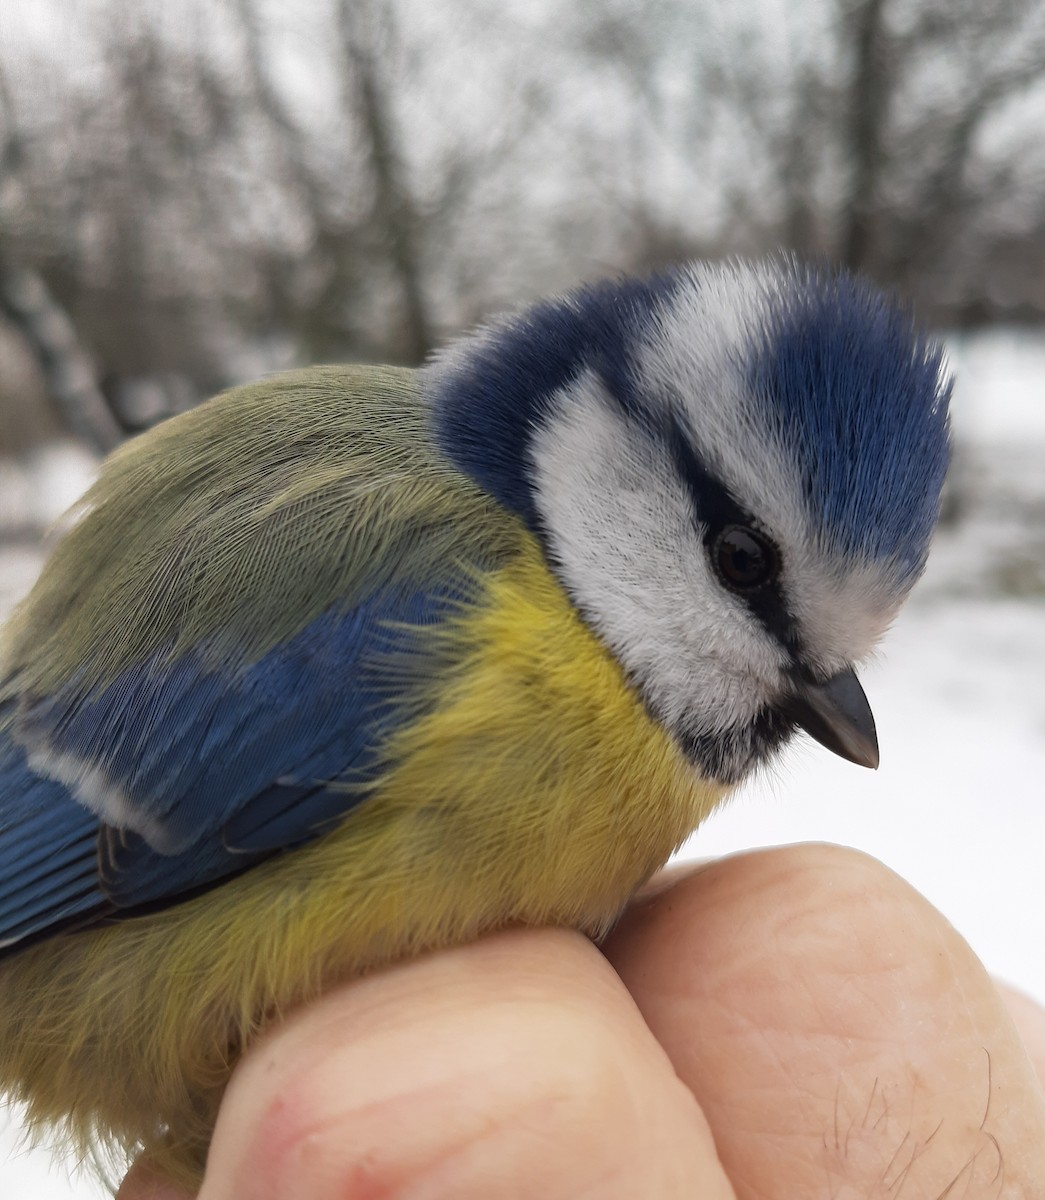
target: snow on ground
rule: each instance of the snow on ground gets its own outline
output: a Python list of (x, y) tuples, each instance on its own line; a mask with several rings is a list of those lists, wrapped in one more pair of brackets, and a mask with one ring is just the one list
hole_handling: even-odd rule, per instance
[[(940, 534), (927, 575), (875, 661), (861, 674), (878, 722), (883, 765), (874, 773), (846, 764), (808, 741), (794, 747), (772, 776), (748, 787), (697, 832), (682, 853), (685, 857), (718, 855), (757, 845), (821, 839), (856, 846), (878, 857), (909, 880), (950, 918), (992, 971), (1045, 1002), (1045, 903), (1041, 881), (1045, 818), (1045, 342), (1005, 331), (953, 342), (952, 358), (962, 380), (954, 402), (960, 445), (956, 466), (958, 524)], [(87, 1180), (70, 1178), (67, 1166), (52, 1166), (43, 1151), (20, 1152), (16, 1121), (0, 1132), (0, 1194), (13, 1200), (84, 1200), (101, 1194)], [(27, 505), (42, 504), (51, 520), (89, 478), (83, 457), (50, 455), (38, 458), (30, 482), (0, 484), (0, 525), (13, 495)], [(0, 611), (28, 586), (38, 565), (38, 550), (25, 544), (0, 550)]]

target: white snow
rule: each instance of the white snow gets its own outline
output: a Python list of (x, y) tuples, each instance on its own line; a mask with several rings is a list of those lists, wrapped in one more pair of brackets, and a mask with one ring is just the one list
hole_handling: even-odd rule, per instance
[[(967, 496), (961, 524), (941, 534), (925, 579), (863, 679), (877, 719), (882, 756), (879, 772), (849, 766), (809, 742), (795, 747), (772, 778), (752, 785), (698, 831), (685, 850), (687, 857), (726, 854), (748, 846), (813, 839), (856, 845), (881, 859), (913, 883), (963, 932), (990, 970), (1045, 1002), (1045, 909), (1041, 862), (1045, 848), (1045, 341), (1021, 333), (1004, 331), (953, 340), (952, 359), (961, 379), (954, 406), (961, 447), (957, 470)], [(0, 1191), (5, 1196), (60, 1200), (101, 1195), (86, 1179), (70, 1179), (68, 1167), (53, 1167), (44, 1151), (17, 1152), (17, 1123), (0, 1132)], [(0, 609), (28, 586), (39, 559), (35, 550), (17, 548), (0, 551)], [(52, 519), (58, 502), (71, 500), (62, 472), (42, 472), (33, 488)], [(74, 491), (86, 478), (76, 467)]]

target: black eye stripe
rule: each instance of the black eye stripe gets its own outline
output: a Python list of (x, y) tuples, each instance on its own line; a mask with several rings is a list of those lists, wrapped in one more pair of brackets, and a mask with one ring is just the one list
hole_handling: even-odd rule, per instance
[(690, 439), (674, 417), (669, 430), (669, 446), (679, 474), (689, 491), (695, 512), (704, 528), (704, 541), (707, 546), (727, 525), (750, 526), (755, 524), (753, 517), (737, 503), (726, 488), (697, 455)]
[(740, 505), (721, 481), (698, 456), (692, 441), (675, 416), (665, 431), (668, 446), (680, 477), (689, 491), (696, 521), (702, 528), (704, 545), (715, 575), (724, 583), (715, 555), (715, 544), (728, 528), (742, 529), (750, 536), (764, 539), (774, 557), (773, 577), (750, 589), (731, 586), (730, 590), (739, 597), (772, 637), (797, 661), (802, 658), (802, 647), (796, 624), (788, 609), (778, 576), (782, 560), (779, 549), (759, 532), (755, 518)]

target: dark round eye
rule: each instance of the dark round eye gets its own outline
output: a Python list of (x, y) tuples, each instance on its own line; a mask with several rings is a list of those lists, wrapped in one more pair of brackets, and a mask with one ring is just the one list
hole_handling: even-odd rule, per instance
[(777, 576), (779, 566), (778, 554), (773, 543), (760, 533), (746, 526), (731, 525), (724, 528), (715, 539), (712, 548), (712, 561), (722, 581), (732, 590), (740, 592), (751, 592), (764, 586)]

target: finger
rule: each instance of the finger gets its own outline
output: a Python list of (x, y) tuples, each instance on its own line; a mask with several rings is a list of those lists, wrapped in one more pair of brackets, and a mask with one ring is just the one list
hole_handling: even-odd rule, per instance
[(1011, 1195), (1034, 1194), (1045, 1174), (1045, 1104), (1025, 1050), (994, 985), (967, 945), (920, 895), (876, 861), (840, 847), (800, 846), (744, 855), (700, 869), (673, 888), (637, 905), (605, 948), (652, 1028), (701, 1103), (738, 1197), (906, 1195), (997, 1194), (1000, 1180)]
[(519, 930), (389, 969), (333, 992), (264, 1039), (237, 1069), (218, 1123), (200, 1200), (266, 1200), (414, 1194), (458, 1200), (579, 1197), (734, 1200), (701, 1113), (605, 959), (579, 934)]
[(1045, 1087), (1045, 1008), (1021, 992), (1009, 986), (995, 982), (1023, 1040), (1042, 1086)]
[(188, 1194), (176, 1188), (156, 1173), (147, 1161), (141, 1160), (133, 1165), (116, 1195), (115, 1200), (194, 1200)]

